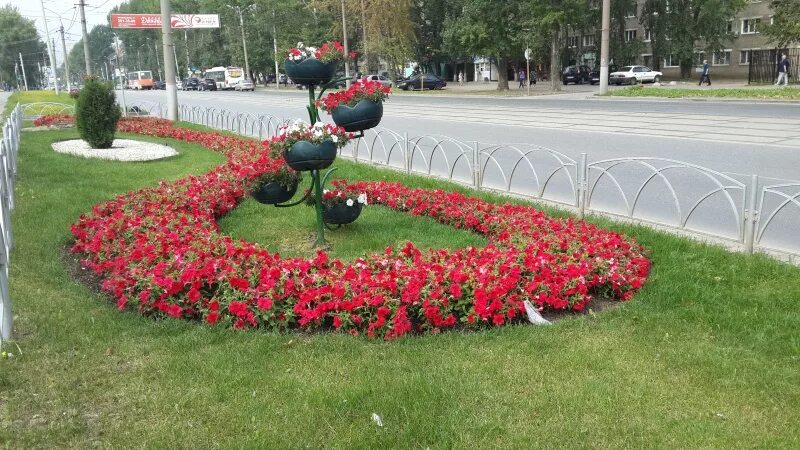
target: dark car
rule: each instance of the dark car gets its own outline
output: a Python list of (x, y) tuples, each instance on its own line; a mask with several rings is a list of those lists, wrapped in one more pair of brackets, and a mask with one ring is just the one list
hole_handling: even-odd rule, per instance
[(402, 81), (396, 85), (401, 89), (406, 90), (413, 89), (411, 90), (424, 89), (441, 89), (446, 86), (446, 82), (434, 74), (429, 73), (422, 75), (415, 75), (406, 80)]
[(565, 86), (570, 83), (579, 84), (590, 82), (590, 77), (591, 69), (587, 66), (580, 65), (582, 66), (569, 66), (564, 68), (562, 72), (562, 82)]
[(198, 90), (203, 91), (217, 91), (217, 85), (215, 80), (211, 79), (204, 79), (199, 81), (198, 86)]
[(197, 78), (191, 77), (193, 78), (188, 78), (183, 80), (183, 89), (184, 91), (193, 90), (199, 90), (200, 80)]
[[(600, 84), (600, 66), (596, 66), (590, 73), (590, 81), (589, 81), (591, 85)], [(619, 66), (613, 65), (608, 65), (608, 72), (609, 74), (617, 70)]]
[(153, 88), (157, 90), (165, 90), (166, 88), (166, 82), (162, 80), (159, 80), (154, 82)]

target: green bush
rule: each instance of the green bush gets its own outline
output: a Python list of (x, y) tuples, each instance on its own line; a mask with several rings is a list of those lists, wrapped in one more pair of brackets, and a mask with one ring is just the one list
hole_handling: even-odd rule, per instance
[(76, 103), (76, 126), (82, 139), (89, 143), (91, 147), (101, 149), (110, 148), (113, 142), (117, 124), (121, 114), (115, 99), (115, 94), (110, 84), (92, 77), (86, 79)]

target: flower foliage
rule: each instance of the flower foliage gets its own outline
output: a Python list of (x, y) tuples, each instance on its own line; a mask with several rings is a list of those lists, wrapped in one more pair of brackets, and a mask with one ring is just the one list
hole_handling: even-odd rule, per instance
[(384, 86), (379, 82), (368, 80), (363, 82), (353, 84), (348, 89), (328, 94), (322, 99), (317, 101), (317, 106), (325, 111), (330, 112), (338, 106), (343, 105), (352, 107), (362, 100), (367, 100), (375, 102), (381, 102), (385, 100), (391, 92), (391, 88)]
[[(313, 58), (317, 59), (321, 62), (326, 63), (337, 61), (341, 61), (345, 59), (345, 53), (343, 45), (338, 41), (325, 42), (319, 47), (306, 47), (303, 42), (298, 42), (297, 47), (291, 48), (288, 53), (287, 58), (293, 61), (301, 61), (308, 58)], [(355, 59), (356, 53), (351, 51), (346, 57), (350, 59)]]
[[(341, 204), (345, 204), (350, 207), (357, 205), (367, 206), (368, 202), (367, 195), (365, 192), (356, 193), (349, 190), (340, 189), (340, 187), (345, 188), (347, 185), (340, 180), (333, 180), (334, 190), (323, 189), (322, 203), (323, 207), (330, 208)], [(314, 196), (310, 195), (310, 191), (307, 191), (306, 200), (306, 204), (313, 206), (316, 201)]]
[(294, 144), (300, 141), (306, 141), (316, 145), (326, 141), (332, 141), (339, 148), (344, 147), (347, 143), (353, 137), (352, 133), (348, 133), (341, 127), (332, 124), (317, 122), (313, 125), (299, 119), (290, 125), (286, 124), (281, 125), (277, 131), (277, 135), (272, 138), (271, 143), (271, 147), (274, 155), (279, 155), (285, 151), (289, 151)]
[(415, 216), (427, 216), (450, 226), (482, 234), (491, 242), (487, 247), (422, 251), (410, 243), (345, 263), (320, 251), (312, 258), (283, 258), (256, 245), (220, 234), (216, 219), (230, 211), (247, 193), (245, 187), (265, 172), (278, 171), (283, 161), (269, 156), (271, 143), (178, 128), (161, 119), (130, 118), (121, 120), (119, 130), (193, 142), (223, 153), (229, 161), (209, 172), (133, 192), (99, 204), (72, 225), (73, 251), (86, 255), (85, 265), (103, 277), (102, 287), (114, 297), (119, 310), (131, 309), (148, 316), (182, 318), (235, 328), (333, 330), (390, 340), (410, 333), (435, 333), (450, 329), (478, 329), (522, 321), (525, 299), (542, 309), (582, 310), (594, 295), (629, 300), (642, 285), (651, 265), (640, 246), (627, 238), (580, 221), (551, 218), (529, 206), (491, 203), (454, 192), (410, 188), (398, 183), (380, 182), (339, 183), (336, 188), (354, 196), (364, 192), (372, 203)]
[(41, 116), (34, 120), (34, 126), (53, 126), (60, 127), (71, 126), (75, 124), (74, 116), (66, 114), (52, 114)]

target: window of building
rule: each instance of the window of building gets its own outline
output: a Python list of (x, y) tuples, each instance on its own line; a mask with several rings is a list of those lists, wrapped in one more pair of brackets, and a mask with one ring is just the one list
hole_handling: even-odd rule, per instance
[(666, 56), (663, 60), (664, 64), (662, 65), (665, 67), (678, 67), (679, 65), (679, 59), (674, 55), (671, 54)]
[(653, 66), (653, 55), (651, 54), (642, 54), (642, 64), (649, 67)]
[(729, 65), (730, 63), (731, 50), (727, 50), (719, 52), (714, 52), (713, 59), (713, 65)]
[(744, 65), (749, 64), (750, 58), (751, 50), (741, 50), (740, 52), (739, 63), (740, 65)]
[(567, 43), (568, 47), (573, 48), (578, 46), (578, 42), (579, 38), (578, 36), (569, 36), (567, 39)]
[(626, 18), (632, 18), (637, 17), (638, 8), (638, 4), (634, 2), (627, 10), (626, 13)]
[(625, 30), (625, 40), (626, 42), (630, 42), (636, 39), (637, 35), (637, 30), (633, 29), (634, 30)]
[(728, 20), (730, 21), (727, 21), (726, 29), (727, 33), (733, 33), (733, 20)]
[(584, 35), (583, 38), (583, 46), (585, 47), (594, 46), (595, 44), (595, 36), (593, 35)]
[(695, 58), (695, 65), (699, 66), (703, 66), (703, 62), (706, 58), (704, 52), (700, 52), (696, 51), (694, 52)]
[(741, 32), (743, 34), (751, 34), (758, 33), (757, 29), (759, 24), (760, 24), (761, 20), (760, 18), (752, 18), (748, 19), (742, 19)]
[(651, 30), (647, 29), (645, 30), (644, 31), (644, 41), (646, 42), (650, 42), (652, 38), (652, 34)]

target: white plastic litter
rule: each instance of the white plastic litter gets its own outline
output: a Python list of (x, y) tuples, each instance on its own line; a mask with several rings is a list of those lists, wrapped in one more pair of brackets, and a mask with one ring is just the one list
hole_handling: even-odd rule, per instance
[(527, 315), (529, 322), (533, 324), (540, 325), (548, 325), (552, 323), (541, 316), (536, 308), (528, 300), (524, 300), (524, 305)]
[(371, 417), (373, 422), (378, 426), (380, 427), (384, 427), (383, 426), (382, 418), (378, 415), (379, 414), (373, 413)]

